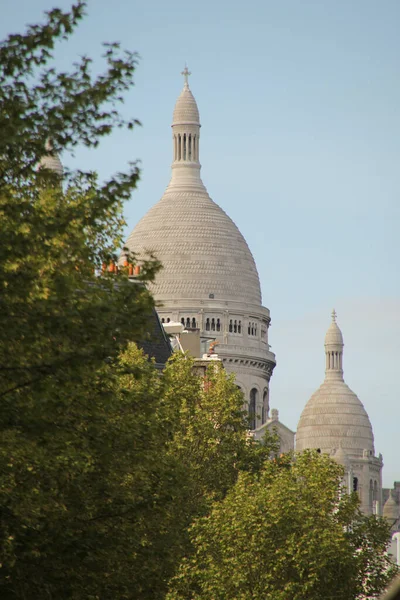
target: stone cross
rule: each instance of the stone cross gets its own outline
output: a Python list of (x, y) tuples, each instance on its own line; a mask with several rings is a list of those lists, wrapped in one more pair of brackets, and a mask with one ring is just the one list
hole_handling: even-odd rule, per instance
[(191, 74), (191, 73), (188, 69), (187, 65), (185, 65), (185, 67), (183, 71), (181, 73), (184, 77), (184, 81), (187, 86), (188, 84), (188, 78)]

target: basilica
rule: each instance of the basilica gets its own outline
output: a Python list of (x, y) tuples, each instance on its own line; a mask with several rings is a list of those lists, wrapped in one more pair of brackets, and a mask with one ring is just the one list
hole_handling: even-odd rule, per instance
[(382, 489), (383, 457), (375, 451), (372, 426), (363, 404), (345, 382), (343, 374), (343, 337), (334, 311), (325, 338), (325, 378), (306, 405), (301, 415), (296, 434), (280, 422), (278, 411), (270, 408), (269, 384), (276, 362), (269, 345), (270, 310), (262, 304), (260, 283), (256, 265), (250, 249), (235, 223), (210, 197), (201, 178), (200, 149), (200, 119), (198, 107), (188, 83), (189, 71), (185, 67), (183, 88), (175, 104), (172, 125), (172, 139), (173, 157), (171, 179), (162, 197), (137, 224), (126, 241), (126, 246), (140, 257), (153, 252), (164, 266), (151, 289), (159, 306), (158, 312), (162, 323), (181, 323), (187, 331), (198, 331), (204, 350), (211, 339), (218, 345), (217, 353), (227, 371), (235, 374), (237, 384), (243, 392), (254, 436), (261, 439), (266, 429), (276, 427), (281, 440), (281, 450), (314, 448), (329, 454), (345, 468), (345, 481), (349, 491), (358, 491), (362, 509), (366, 514), (383, 514), (391, 520), (393, 533), (400, 531), (400, 483), (396, 483), (393, 490)]
[[(161, 261), (163, 267), (151, 289), (157, 303), (159, 319), (166, 329), (172, 324), (187, 332), (195, 333), (199, 342), (198, 358), (206, 355), (211, 341), (226, 370), (235, 374), (236, 382), (243, 393), (253, 436), (261, 440), (267, 429), (276, 430), (279, 436), (282, 452), (312, 448), (328, 454), (343, 466), (345, 471), (344, 484), (349, 492), (355, 491), (359, 494), (362, 512), (383, 515), (390, 522), (393, 536), (392, 552), (400, 565), (400, 482), (395, 482), (393, 489), (382, 488), (383, 456), (376, 453), (372, 425), (363, 404), (343, 379), (343, 336), (334, 310), (324, 339), (325, 375), (322, 383), (308, 401), (300, 417), (296, 434), (283, 424), (276, 409), (270, 409), (270, 380), (276, 365), (275, 355), (270, 350), (269, 340), (270, 310), (262, 304), (260, 281), (254, 259), (244, 238), (233, 221), (210, 197), (200, 175), (200, 119), (198, 107), (188, 83), (189, 71), (185, 67), (183, 88), (175, 104), (172, 126), (173, 157), (171, 179), (162, 197), (136, 225), (126, 241), (126, 247), (141, 259), (153, 254)], [(44, 165), (62, 174), (62, 166), (57, 156), (44, 157)]]

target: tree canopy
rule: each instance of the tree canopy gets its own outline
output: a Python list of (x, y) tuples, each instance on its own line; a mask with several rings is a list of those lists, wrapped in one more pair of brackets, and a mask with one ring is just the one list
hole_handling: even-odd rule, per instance
[(344, 470), (326, 455), (321, 455), (313, 451), (307, 451), (301, 454), (285, 455), (272, 461), (266, 461), (261, 473), (241, 473), (236, 483), (221, 502), (214, 505), (211, 514), (197, 520), (191, 529), (191, 538), (194, 548), (193, 556), (183, 559), (178, 575), (173, 580), (168, 600), (237, 598), (243, 600), (354, 600), (367, 597), (376, 598), (386, 586), (396, 570), (385, 552), (388, 540), (388, 524), (375, 516), (367, 517), (361, 514), (357, 495), (344, 494), (340, 485)]

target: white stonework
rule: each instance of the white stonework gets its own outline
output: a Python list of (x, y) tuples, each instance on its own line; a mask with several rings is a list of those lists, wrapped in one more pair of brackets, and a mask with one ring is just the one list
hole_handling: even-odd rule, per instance
[(296, 435), (296, 450), (301, 451), (307, 448), (314, 448), (331, 455), (344, 466), (346, 473), (345, 481), (350, 491), (356, 489), (360, 496), (362, 510), (367, 514), (375, 513), (382, 514), (382, 455), (375, 456), (373, 431), (369, 418), (361, 402), (343, 380), (343, 339), (342, 334), (336, 322), (336, 314), (333, 310), (331, 324), (325, 337), (326, 373), (325, 380), (318, 390), (313, 394), (304, 409), (300, 418)]
[(201, 179), (199, 156), (200, 124), (198, 107), (187, 82), (188, 70), (184, 69), (185, 83), (174, 109), (172, 129), (173, 145), (173, 159), (171, 180), (161, 200), (148, 211), (129, 236), (125, 246), (142, 257), (148, 252), (153, 252), (164, 266), (151, 289), (159, 306), (158, 312), (162, 320), (179, 321), (192, 328), (199, 328), (202, 338), (215, 338), (218, 343), (217, 351), (227, 371), (234, 372), (255, 417), (253, 425), (257, 427), (267, 420), (269, 405), (269, 381), (275, 365), (275, 355), (269, 350), (268, 331), (270, 320), (269, 310), (262, 306), (260, 284), (255, 262), (247, 244), (236, 225), (217, 204), (212, 201)]
[(59, 155), (56, 153), (51, 154), (52, 150), (53, 150), (51, 142), (48, 140), (46, 143), (46, 150), (50, 153), (44, 156), (43, 156), (39, 163), (39, 168), (45, 168), (53, 171), (61, 177), (63, 176), (64, 170)]
[(277, 409), (271, 409), (271, 417), (269, 417), (263, 425), (254, 430), (253, 434), (255, 439), (259, 441), (262, 441), (267, 431), (272, 434), (275, 433), (278, 435), (280, 444), (279, 447), (279, 453), (286, 453), (294, 450), (295, 433), (279, 421), (279, 413)]

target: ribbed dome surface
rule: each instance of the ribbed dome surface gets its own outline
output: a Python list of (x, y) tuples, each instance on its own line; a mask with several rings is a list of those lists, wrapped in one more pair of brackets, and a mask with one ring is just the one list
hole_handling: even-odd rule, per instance
[(335, 321), (330, 324), (330, 326), (327, 331), (325, 338), (325, 345), (338, 345), (343, 346), (343, 338), (342, 333), (336, 322)]
[(140, 255), (147, 251), (152, 251), (163, 264), (163, 269), (157, 276), (152, 290), (157, 300), (208, 299), (213, 293), (215, 300), (232, 300), (261, 305), (261, 290), (255, 262), (245, 240), (236, 226), (221, 208), (211, 200), (205, 188), (191, 191), (179, 191), (170, 186), (159, 202), (148, 211), (131, 233), (126, 243), (127, 247)]
[(60, 159), (57, 154), (53, 156), (49, 155), (42, 157), (39, 164), (39, 168), (45, 168), (53, 171), (60, 176), (64, 175), (63, 174), (63, 167)]
[(350, 389), (345, 382), (339, 380), (326, 380), (312, 396), (306, 405), (300, 418), (296, 435), (296, 449), (301, 451), (307, 448), (320, 448), (322, 452), (330, 453), (334, 449), (342, 448), (350, 455), (362, 455), (364, 449), (374, 452), (374, 441), (371, 423), (362, 403)]
[(180, 124), (187, 124), (192, 123), (199, 124), (200, 122), (199, 112), (196, 101), (191, 91), (186, 84), (176, 102), (173, 115), (173, 122), (175, 125)]

